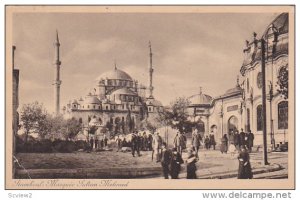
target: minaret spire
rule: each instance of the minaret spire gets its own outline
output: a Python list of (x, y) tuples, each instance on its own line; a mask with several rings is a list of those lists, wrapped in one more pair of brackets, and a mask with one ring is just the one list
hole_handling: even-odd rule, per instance
[(151, 43), (149, 40), (149, 48), (150, 52), (149, 56), (150, 56), (149, 73), (149, 98), (153, 98), (153, 90), (154, 88), (152, 84), (153, 84), (153, 79), (152, 81), (153, 76), (153, 72), (154, 70), (152, 64), (152, 58), (153, 54), (152, 53)]
[(61, 83), (60, 76), (60, 67), (61, 63), (60, 58), (60, 44), (58, 35), (58, 31), (56, 29), (56, 37), (54, 45), (55, 55), (55, 59), (54, 63), (55, 67), (54, 76), (54, 84), (53, 82), (54, 88), (54, 97), (55, 109), (55, 113), (58, 114), (60, 113), (60, 87)]
[(202, 92), (202, 87), (200, 85), (200, 93), (199, 93), (201, 96)]
[(117, 68), (116, 59), (114, 62), (114, 69), (117, 70)]

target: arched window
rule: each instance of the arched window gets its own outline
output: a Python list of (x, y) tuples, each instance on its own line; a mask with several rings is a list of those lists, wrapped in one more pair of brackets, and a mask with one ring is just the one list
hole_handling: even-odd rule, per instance
[(288, 127), (288, 101), (283, 101), (278, 104), (278, 129), (287, 129)]
[(263, 117), (262, 113), (263, 115), (262, 110), (262, 105), (258, 105), (257, 108), (257, 131), (262, 131), (263, 125)]
[(235, 116), (231, 116), (228, 120), (228, 132), (235, 131), (239, 130), (238, 129), (238, 118)]

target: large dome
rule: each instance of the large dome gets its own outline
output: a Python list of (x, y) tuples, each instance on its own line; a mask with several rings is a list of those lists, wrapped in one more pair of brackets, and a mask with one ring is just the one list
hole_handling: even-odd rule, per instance
[(106, 79), (110, 79), (127, 80), (132, 81), (132, 78), (125, 72), (116, 68), (111, 71), (106, 72), (100, 75), (96, 80)]
[(242, 88), (238, 85), (235, 87), (227, 90), (224, 95), (230, 95), (242, 93)]
[(210, 105), (212, 101), (212, 97), (208, 95), (201, 93), (199, 94), (197, 94), (192, 96), (188, 98), (191, 103), (191, 105)]
[(127, 95), (137, 95), (137, 93), (136, 93), (131, 90), (127, 88), (122, 88), (118, 89), (112, 92), (111, 95), (120, 95), (118, 94)]

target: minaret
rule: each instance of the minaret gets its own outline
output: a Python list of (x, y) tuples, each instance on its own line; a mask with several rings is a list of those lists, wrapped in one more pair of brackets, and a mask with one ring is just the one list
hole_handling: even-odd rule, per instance
[(56, 30), (56, 40), (54, 44), (55, 54), (55, 59), (54, 63), (56, 70), (55, 68), (54, 75), (54, 84), (53, 82), (55, 92), (54, 93), (55, 113), (58, 114), (60, 113), (60, 87), (61, 83), (60, 76), (60, 67), (61, 63), (60, 58), (60, 45), (59, 40), (58, 33)]
[(153, 75), (153, 71), (154, 71), (152, 64), (152, 55), (153, 57), (151, 46), (151, 42), (149, 41), (150, 57), (149, 72), (149, 98), (153, 98), (153, 90), (154, 88), (152, 84), (153, 80), (152, 82)]

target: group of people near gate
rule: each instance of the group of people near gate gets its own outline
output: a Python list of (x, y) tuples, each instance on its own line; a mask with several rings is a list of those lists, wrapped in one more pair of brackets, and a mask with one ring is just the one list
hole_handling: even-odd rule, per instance
[[(184, 162), (182, 158), (182, 153), (184, 149), (187, 149), (187, 158), (185, 162), (186, 164), (186, 179), (197, 179), (196, 172), (197, 168), (196, 167), (196, 162), (199, 160), (198, 153), (201, 143), (202, 138), (195, 129), (193, 132), (192, 143), (193, 148), (187, 148), (186, 144), (187, 140), (186, 136), (182, 133), (177, 133), (174, 139), (173, 148), (169, 149), (158, 133), (153, 137), (153, 152), (156, 158), (156, 162), (161, 162), (163, 174), (165, 179), (168, 179), (170, 174), (172, 179), (178, 179), (179, 174), (181, 169), (181, 166)], [(152, 158), (153, 160), (153, 155)]]
[(121, 150), (123, 147), (127, 147), (131, 148), (132, 155), (134, 158), (137, 153), (137, 156), (141, 156), (140, 151), (152, 151), (152, 148), (153, 138), (151, 134), (148, 134), (147, 136), (146, 132), (140, 133), (142, 132), (138, 133), (137, 131), (134, 132), (129, 135), (131, 136), (130, 139), (126, 139), (126, 137), (123, 138), (123, 140), (120, 136), (116, 136), (116, 139), (115, 139), (117, 146), (117, 152)]
[(97, 137), (93, 138), (95, 137), (91, 137), (89, 140), (89, 144), (92, 149), (104, 149), (108, 147), (108, 140), (109, 140), (105, 134), (102, 138)]
[(253, 147), (254, 135), (251, 131), (250, 129), (249, 132), (244, 132), (242, 128), (240, 132), (231, 130), (229, 134), (224, 134), (221, 140), (221, 144), (220, 151), (223, 153), (227, 153), (227, 151), (232, 154), (236, 151), (239, 151), (242, 145), (243, 146), (247, 149), (247, 151), (251, 152)]

